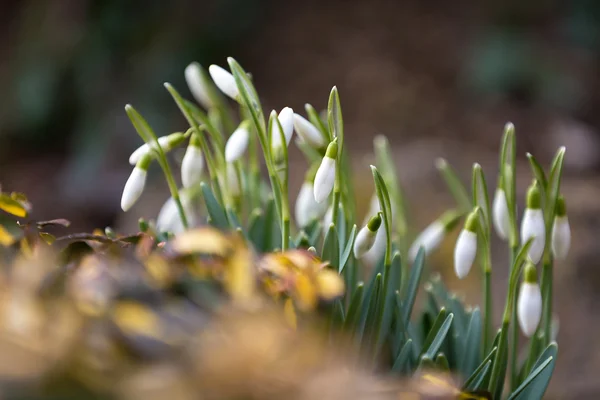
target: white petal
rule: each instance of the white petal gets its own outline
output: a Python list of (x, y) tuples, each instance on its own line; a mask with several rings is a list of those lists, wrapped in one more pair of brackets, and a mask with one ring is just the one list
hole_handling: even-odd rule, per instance
[(300, 115), (298, 114), (293, 114), (293, 123), (295, 130), (300, 137), (307, 143), (314, 148), (322, 148), (327, 144), (324, 137), (316, 127), (309, 121)]
[(409, 258), (414, 261), (418, 253), (418, 251), (421, 246), (424, 247), (425, 254), (429, 254), (437, 248), (441, 242), (445, 235), (445, 230), (444, 225), (440, 222), (436, 220), (425, 229), (421, 233), (416, 239), (409, 250)]
[(383, 256), (386, 249), (387, 243), (387, 234), (385, 229), (381, 225), (376, 234), (374, 242), (370, 249), (366, 252), (361, 259), (371, 265), (373, 265), (380, 261)]
[[(285, 107), (280, 112), (277, 117), (281, 126), (286, 142), (286, 146), (289, 146), (293, 133), (293, 111), (290, 107)], [(282, 145), (281, 137), (281, 130), (279, 129), (279, 125), (275, 123), (272, 130), (272, 148), (276, 149)]]
[(522, 331), (527, 337), (531, 337), (535, 332), (539, 324), (541, 318), (542, 304), (542, 298), (540, 289), (537, 284), (525, 282), (521, 286), (518, 302), (517, 311), (518, 320)]
[(143, 169), (136, 166), (133, 170), (124, 187), (121, 202), (121, 207), (124, 211), (128, 211), (138, 199), (141, 195), (144, 189), (145, 184), (147, 175), (147, 171)]
[(543, 213), (541, 209), (531, 209), (527, 208), (524, 213), (521, 225), (521, 240), (523, 244), (533, 236), (534, 239), (528, 253), (530, 259), (535, 265), (539, 262), (543, 254), (545, 243), (545, 227)]
[[(156, 221), (156, 227), (161, 232), (170, 232), (177, 234), (184, 231), (184, 226), (179, 214), (177, 206), (173, 198), (171, 197), (163, 204)], [(184, 209), (189, 226), (191, 227), (195, 226), (197, 219), (192, 200), (185, 190), (180, 190), (180, 196), (181, 202)]]
[[(129, 161), (130, 165), (136, 165), (139, 160), (150, 151), (150, 146), (146, 143), (136, 149), (130, 156)], [(165, 148), (168, 144), (169, 140), (169, 136), (163, 136), (158, 138), (159, 143), (162, 148)]]
[(233, 162), (240, 158), (245, 152), (248, 146), (249, 140), (249, 131), (244, 127), (238, 127), (232, 134), (228, 140), (225, 149), (225, 157), (227, 162)]
[(335, 179), (336, 167), (336, 161), (333, 159), (328, 157), (324, 157), (320, 166), (315, 176), (314, 185), (314, 195), (316, 203), (320, 203), (327, 199), (327, 198), (333, 189)]
[(309, 182), (304, 182), (300, 190), (296, 201), (295, 208), (296, 223), (300, 227), (307, 226), (312, 220), (321, 218), (327, 209), (327, 203), (317, 203), (314, 198), (313, 188), (313, 184)]
[(190, 91), (197, 102), (201, 105), (206, 109), (211, 108), (213, 104), (211, 100), (206, 87), (202, 79), (200, 65), (195, 62), (187, 66), (185, 70), (185, 79)]
[(497, 234), (501, 239), (506, 240), (508, 237), (510, 229), (510, 224), (509, 213), (506, 196), (504, 190), (497, 188), (495, 194), (493, 202), (493, 223), (495, 230)]
[(201, 151), (197, 146), (189, 145), (186, 150), (186, 152), (182, 161), (181, 169), (182, 179), (182, 183), (185, 188), (191, 187), (200, 183), (204, 164), (203, 155)]
[(457, 278), (462, 279), (467, 276), (473, 264), (477, 250), (477, 237), (476, 233), (463, 229), (459, 235), (455, 248), (454, 257), (454, 267)]
[(380, 227), (376, 233), (369, 230), (367, 226), (364, 226), (359, 232), (356, 237), (353, 249), (355, 258), (360, 258), (371, 249), (375, 241), (378, 231), (383, 229)]
[(232, 74), (226, 70), (219, 66), (215, 65), (211, 65), (209, 68), (209, 72), (213, 80), (219, 89), (225, 94), (229, 97), (237, 101), (239, 100), (240, 96), (235, 80)]
[(552, 252), (556, 259), (560, 260), (564, 260), (569, 252), (571, 240), (571, 234), (569, 222), (567, 216), (563, 216), (561, 217), (556, 217), (554, 223), (552, 233)]

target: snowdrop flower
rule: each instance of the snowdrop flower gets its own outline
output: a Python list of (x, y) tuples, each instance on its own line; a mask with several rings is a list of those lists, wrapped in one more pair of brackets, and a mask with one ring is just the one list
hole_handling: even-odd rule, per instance
[(186, 67), (184, 75), (185, 75), (185, 79), (190, 91), (197, 102), (206, 109), (212, 108), (213, 104), (212, 100), (209, 95), (209, 91), (207, 87), (208, 81), (207, 83), (208, 78), (199, 63), (193, 62)]
[(239, 102), (240, 100), (240, 95), (235, 79), (231, 73), (219, 66), (213, 64), (209, 68), (209, 72), (213, 80), (218, 88), (225, 94), (229, 97)]
[(275, 160), (279, 160), (282, 156), (282, 134), (281, 130), (282, 128), (286, 147), (289, 146), (293, 133), (294, 128), (293, 125), (293, 110), (288, 107), (284, 107), (277, 116), (276, 111), (272, 111), (271, 118), (277, 118), (279, 125), (275, 119), (272, 126), (271, 147), (272, 152), (275, 156)]
[(181, 168), (182, 183), (185, 188), (188, 188), (200, 183), (204, 164), (203, 154), (200, 148), (200, 139), (197, 133), (193, 133), (182, 161)]
[(229, 193), (234, 197), (238, 197), (241, 193), (241, 186), (237, 171), (235, 167), (232, 163), (227, 163), (227, 184), (229, 189)]
[(507, 240), (509, 235), (510, 229), (510, 223), (508, 205), (507, 201), (506, 194), (502, 187), (498, 187), (496, 190), (493, 202), (492, 216), (493, 218), (493, 225), (498, 236), (503, 240)]
[[(178, 132), (165, 136), (159, 137), (158, 142), (163, 151), (168, 152), (176, 146), (181, 143), (185, 140), (185, 136), (182, 132)], [(134, 151), (130, 156), (129, 161), (130, 165), (136, 165), (141, 158), (145, 155), (151, 153), (151, 149), (156, 149), (156, 145), (153, 141), (151, 146), (147, 142), (141, 146)]]
[(454, 211), (448, 211), (422, 231), (417, 237), (409, 249), (409, 258), (413, 261), (415, 260), (420, 247), (423, 247), (426, 255), (427, 255), (437, 249), (448, 232), (454, 228), (461, 215)]
[(124, 187), (121, 202), (121, 207), (124, 211), (128, 211), (139, 198), (143, 192), (147, 176), (147, 171), (151, 161), (150, 155), (146, 153), (138, 162), (134, 168)]
[(517, 315), (520, 327), (525, 336), (530, 337), (534, 334), (540, 322), (542, 310), (542, 298), (540, 288), (537, 282), (537, 275), (535, 265), (530, 262), (528, 262), (525, 268), (524, 275), (524, 281), (521, 285), (518, 301), (517, 310)]
[(306, 227), (312, 220), (321, 218), (327, 211), (327, 202), (317, 203), (314, 197), (314, 187), (313, 182), (316, 171), (316, 168), (311, 168), (307, 173), (298, 195), (295, 205), (295, 216), (298, 227)]
[(325, 156), (322, 161), (316, 174), (314, 184), (314, 195), (316, 203), (320, 203), (327, 199), (327, 198), (333, 189), (336, 171), (336, 163), (338, 147), (337, 142), (337, 138), (335, 138), (328, 146)]
[[(364, 255), (362, 259), (369, 264), (373, 265), (379, 261), (383, 256), (387, 246), (387, 233), (385, 229), (378, 229), (376, 235), (375, 240), (371, 248)], [(381, 211), (379, 200), (378, 196), (374, 193), (371, 198), (369, 205), (369, 209), (363, 223), (364, 225), (368, 224), (370, 216), (376, 214)]]
[[(163, 205), (157, 217), (156, 224), (157, 229), (161, 232), (170, 232), (174, 234), (180, 233), (184, 231), (184, 226), (180, 216), (178, 208), (174, 199), (171, 196)], [(189, 227), (196, 225), (197, 217), (193, 207), (192, 196), (189, 190), (184, 189), (179, 191), (180, 195), (180, 200), (186, 216)]]
[(566, 211), (566, 204), (563, 196), (562, 195), (558, 197), (556, 205), (556, 213), (553, 226), (551, 240), (552, 248), (552, 252), (555, 258), (559, 260), (564, 260), (566, 257), (569, 251), (571, 239), (571, 234), (570, 227)]
[(353, 249), (355, 258), (360, 258), (368, 252), (372, 247), (376, 239), (377, 233), (380, 229), (381, 223), (381, 213), (378, 213), (369, 220), (368, 224), (363, 227), (359, 232), (356, 237)]
[(523, 244), (533, 237), (533, 242), (529, 250), (528, 255), (531, 261), (535, 264), (539, 262), (543, 254), (545, 243), (545, 226), (543, 213), (541, 207), (541, 193), (536, 180), (529, 188), (527, 193), (526, 206), (521, 225), (521, 240)]
[(293, 125), (295, 130), (299, 137), (307, 143), (312, 147), (318, 149), (323, 148), (327, 143), (324, 137), (318, 129), (309, 121), (300, 115), (295, 113), (293, 116)]
[(249, 121), (243, 121), (238, 127), (232, 134), (229, 138), (226, 144), (225, 151), (225, 158), (228, 163), (234, 162), (240, 158), (245, 152), (248, 146), (249, 140)]
[(478, 207), (475, 210), (471, 212), (467, 218), (463, 229), (460, 233), (455, 247), (454, 258), (454, 269), (456, 274), (459, 279), (462, 279), (467, 276), (473, 264), (477, 250), (477, 237), (478, 215)]

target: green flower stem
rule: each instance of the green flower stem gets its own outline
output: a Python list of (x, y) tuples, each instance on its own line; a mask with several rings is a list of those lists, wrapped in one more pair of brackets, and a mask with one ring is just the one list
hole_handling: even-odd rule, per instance
[(543, 303), (542, 324), (541, 324), (544, 334), (544, 339), (545, 341), (544, 346), (551, 342), (552, 307), (553, 285), (553, 263), (551, 257), (545, 257), (542, 268), (541, 281), (541, 288)]
[(490, 342), (492, 335), (493, 312), (492, 301), (492, 290), (491, 277), (492, 273), (490, 264), (489, 265), (484, 266), (484, 311), (485, 309), (484, 317), (484, 321), (483, 344), (484, 351), (483, 355), (487, 353), (490, 347)]
[[(511, 314), (511, 323), (510, 342), (511, 346), (510, 355), (510, 388), (514, 389), (516, 386), (518, 378), (518, 370), (517, 366), (518, 356), (518, 341), (519, 335), (517, 319), (517, 309), (518, 293), (514, 293), (516, 297), (512, 307)], [(510, 265), (512, 265), (517, 253), (518, 249), (516, 248), (510, 248)]]

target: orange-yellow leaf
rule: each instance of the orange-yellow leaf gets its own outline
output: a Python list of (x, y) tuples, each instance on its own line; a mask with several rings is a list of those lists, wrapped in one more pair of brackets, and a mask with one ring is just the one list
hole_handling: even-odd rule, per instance
[(284, 315), (286, 320), (290, 325), (293, 329), (297, 329), (297, 317), (292, 300), (289, 298), (285, 300), (284, 307)]
[(176, 236), (172, 243), (173, 248), (176, 252), (184, 254), (199, 253), (218, 255), (224, 257), (232, 250), (229, 238), (224, 235), (219, 231), (213, 228), (203, 227), (205, 228), (191, 229)]
[(49, 245), (52, 245), (56, 239), (55, 236), (49, 233), (45, 232), (39, 232), (39, 236)]
[(332, 270), (326, 269), (322, 269), (317, 275), (316, 279), (319, 293), (319, 297), (326, 300), (330, 300), (334, 299), (343, 295), (345, 288), (344, 282), (338, 273)]
[(7, 246), (14, 244), (15, 240), (15, 238), (8, 232), (4, 226), (0, 225), (0, 245)]
[(8, 213), (22, 218), (27, 216), (27, 211), (23, 205), (19, 202), (8, 195), (4, 194), (0, 194), (0, 209), (1, 209)]

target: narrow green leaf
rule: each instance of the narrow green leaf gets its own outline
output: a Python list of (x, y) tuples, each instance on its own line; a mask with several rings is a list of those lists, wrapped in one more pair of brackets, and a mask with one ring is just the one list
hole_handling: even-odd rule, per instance
[(527, 157), (529, 161), (533, 174), (536, 179), (540, 184), (542, 191), (543, 197), (547, 193), (548, 187), (548, 182), (546, 176), (542, 167), (539, 163), (531, 153), (526, 153)]
[(442, 308), (437, 318), (423, 345), (424, 354), (428, 357), (433, 359), (441, 346), (450, 328), (454, 315), (450, 314), (446, 315), (446, 310)]
[(264, 215), (263, 211), (260, 209), (254, 209), (250, 215), (248, 225), (248, 235), (250, 240), (256, 249), (262, 252), (266, 246), (264, 244), (265, 240), (265, 233), (266, 229)]
[(307, 103), (305, 106), (305, 110), (310, 121), (314, 126), (318, 128), (327, 142), (331, 142), (332, 138), (329, 133), (329, 131), (327, 127), (317, 112), (312, 105)]
[(227, 218), (226, 213), (222, 206), (217, 201), (210, 187), (203, 182), (202, 181), (201, 186), (202, 192), (205, 202), (208, 214), (211, 220), (212, 225), (219, 229), (226, 229), (230, 226)]
[(364, 283), (360, 282), (355, 289), (348, 307), (344, 324), (344, 330), (355, 329), (358, 324), (360, 316), (361, 304), (363, 303)]
[(328, 103), (328, 110), (327, 115), (330, 134), (330, 141), (337, 136), (338, 140), (338, 146), (342, 149), (344, 137), (342, 112), (341, 107), (339, 95), (337, 87), (334, 86), (331, 91)]
[(557, 344), (553, 341), (540, 356), (532, 369), (532, 371), (519, 387), (513, 392), (509, 398), (509, 400), (514, 400), (519, 399), (526, 400), (535, 400), (542, 399), (546, 390), (554, 370), (557, 356), (558, 348)]
[(565, 147), (561, 147), (557, 152), (553, 160), (551, 168), (550, 177), (548, 185), (547, 204), (545, 210), (545, 219), (548, 227), (553, 222), (557, 200), (560, 194), (560, 187), (565, 151), (566, 151)]
[[(470, 376), (465, 382), (462, 386), (463, 390), (477, 390), (481, 388), (487, 387), (487, 380), (489, 380), (489, 374), (482, 374), (482, 372), (488, 363), (491, 365), (494, 359), (495, 354), (498, 348), (494, 345), (491, 350), (481, 363), (473, 372)], [(481, 375), (483, 376), (481, 381), (476, 387), (475, 383)], [(496, 337), (498, 340), (499, 336)]]
[(484, 173), (480, 165), (476, 163), (473, 167), (473, 185), (472, 189), (473, 201), (473, 206), (479, 206), (485, 217), (485, 231), (487, 235), (491, 228), (491, 214), (490, 203), (487, 184)]
[(460, 363), (462, 372), (464, 376), (469, 376), (476, 367), (479, 360), (479, 352), (480, 348), (482, 327), (480, 311), (477, 307), (472, 313), (466, 335), (464, 339), (463, 349), (464, 349), (463, 357)]
[(476, 375), (473, 375), (473, 379), (471, 383), (464, 388), (464, 390), (469, 391), (474, 391), (482, 389), (484, 387), (483, 384), (488, 375), (491, 370), (492, 361), (488, 359), (488, 361), (482, 364), (482, 369), (478, 371)]
[(407, 289), (406, 296), (403, 302), (404, 306), (403, 321), (404, 326), (407, 326), (410, 319), (416, 296), (421, 277), (423, 270), (425, 258), (425, 253), (423, 248), (421, 247), (418, 252), (414, 262), (411, 269)]
[(265, 239), (265, 245), (264, 252), (272, 251), (275, 249), (281, 248), (281, 228), (279, 223), (279, 219), (277, 213), (277, 208), (275, 203), (275, 199), (269, 198), (266, 208), (265, 215), (265, 224), (266, 228)]
[(531, 371), (535, 363), (543, 349), (545, 341), (545, 336), (543, 332), (538, 332), (532, 337), (530, 341), (530, 345), (528, 353), (526, 360), (523, 364), (521, 370), (519, 374), (519, 383), (521, 383)]
[(413, 346), (412, 339), (408, 339), (404, 344), (401, 349), (393, 364), (392, 368), (392, 372), (403, 374), (409, 374), (411, 369), (412, 353)]
[(461, 180), (453, 169), (445, 159), (441, 158), (436, 161), (436, 167), (444, 180), (460, 209), (464, 212), (468, 212), (472, 209), (470, 198), (466, 189)]
[(364, 303), (363, 310), (367, 309), (366, 310), (364, 323), (362, 325), (357, 336), (361, 343), (363, 338), (366, 332), (372, 332), (376, 315), (377, 304), (382, 283), (382, 276), (379, 272), (375, 277), (373, 286), (372, 290), (368, 296), (364, 298), (363, 305)]
[(334, 268), (339, 269), (339, 246), (337, 233), (335, 225), (331, 224), (326, 234), (321, 254), (322, 261), (328, 261)]
[(450, 366), (447, 357), (443, 354), (445, 353), (439, 352), (441, 353), (438, 353), (435, 359), (436, 370), (437, 369), (443, 372), (449, 372), (450, 368)]
[(339, 273), (342, 274), (350, 256), (352, 253), (353, 246), (357, 231), (357, 226), (353, 225), (350, 235), (346, 242), (346, 246), (340, 256), (339, 269)]

